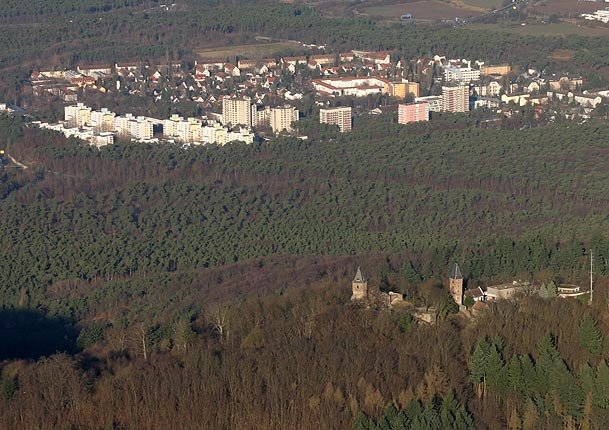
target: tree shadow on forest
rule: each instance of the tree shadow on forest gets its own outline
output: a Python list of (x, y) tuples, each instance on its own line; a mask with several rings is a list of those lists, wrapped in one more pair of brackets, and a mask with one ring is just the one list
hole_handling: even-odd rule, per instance
[(64, 318), (56, 317), (50, 317), (39, 311), (28, 309), (0, 309), (0, 360), (9, 359), (35, 359), (58, 352), (65, 352), (72, 353), (77, 351), (76, 342), (78, 331), (70, 321)]

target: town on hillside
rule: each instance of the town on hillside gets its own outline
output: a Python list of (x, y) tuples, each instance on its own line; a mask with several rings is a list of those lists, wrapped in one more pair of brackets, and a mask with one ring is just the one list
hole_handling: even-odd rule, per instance
[[(22, 108), (31, 113), (48, 106), (63, 106), (63, 115), (51, 113), (35, 122), (38, 126), (82, 139), (97, 147), (113, 144), (117, 138), (145, 142), (167, 141), (185, 145), (220, 144), (236, 141), (248, 143), (282, 133), (298, 134), (298, 121), (311, 117), (343, 133), (352, 131), (354, 116), (387, 112), (397, 113), (397, 124), (407, 124), (432, 120), (437, 112), (457, 113), (475, 110), (487, 112), (493, 118), (507, 118), (525, 112), (538, 121), (552, 122), (561, 119), (584, 121), (594, 117), (606, 117), (608, 113), (609, 88), (594, 88), (594, 81), (567, 73), (549, 74), (544, 71), (507, 64), (489, 64), (485, 61), (453, 58), (441, 55), (418, 58), (401, 58), (392, 52), (353, 51), (340, 53), (312, 53), (298, 56), (256, 59), (237, 58), (232, 63), (222, 59), (196, 61), (193, 65), (169, 62), (162, 64), (144, 63), (80, 64), (73, 69), (58, 67), (41, 67), (31, 73), (30, 81), (23, 87)], [(132, 113), (114, 111), (124, 105), (144, 105), (146, 112)], [(183, 112), (187, 114), (153, 115), (151, 111)], [(323, 52), (325, 46), (308, 46), (316, 52)], [(1, 105), (4, 112), (17, 108)], [(49, 115), (55, 115), (55, 121), (48, 121)], [(108, 105), (113, 100), (117, 108)], [(130, 98), (129, 103), (119, 103)]]

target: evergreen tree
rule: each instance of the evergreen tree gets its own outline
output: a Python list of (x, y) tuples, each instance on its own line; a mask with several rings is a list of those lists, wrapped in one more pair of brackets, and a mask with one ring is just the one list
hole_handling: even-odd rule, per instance
[(375, 425), (373, 420), (369, 419), (363, 412), (359, 412), (356, 416), (353, 421), (353, 430), (377, 430), (377, 426)]
[(522, 393), (529, 396), (533, 393), (533, 389), (535, 385), (536, 377), (536, 373), (535, 366), (531, 358), (528, 354), (526, 354), (519, 357), (523, 377), (522, 382)]
[(470, 381), (474, 384), (479, 384), (483, 382), (485, 378), (486, 374), (486, 365), (490, 352), (491, 346), (485, 338), (480, 340), (479, 340), (477, 344), (471, 357), (470, 372)]
[(404, 312), (400, 318), (399, 327), (400, 325), (400, 331), (404, 333), (410, 331), (415, 323), (414, 320), (413, 316), (409, 313), (408, 312)]
[(596, 377), (594, 369), (588, 363), (584, 363), (580, 368), (577, 376), (579, 383), (584, 393), (590, 393), (594, 391), (595, 385), (595, 379)]
[(596, 320), (588, 313), (586, 313), (580, 322), (579, 327), (578, 334), (580, 345), (594, 355), (600, 355), (602, 344), (602, 336), (600, 330), (598, 329)]
[(595, 384), (594, 400), (594, 404), (599, 407), (603, 409), (609, 409), (609, 368), (605, 360), (601, 360), (597, 368)]
[(417, 272), (413, 265), (412, 261), (409, 260), (404, 263), (400, 269), (400, 273), (403, 278), (409, 282), (416, 282), (421, 280), (421, 277)]
[(541, 298), (547, 299), (556, 298), (558, 295), (556, 284), (555, 285), (554, 281), (550, 281), (548, 284), (542, 283), (542, 284), (539, 290), (539, 294)]
[(523, 379), (524, 379), (522, 366), (519, 355), (513, 355), (508, 363), (506, 374), (507, 378), (507, 387), (511, 390), (519, 393), (523, 393), (524, 383)]
[(502, 390), (507, 387), (503, 376), (504, 362), (499, 349), (495, 343), (490, 347), (487, 359), (485, 369), (486, 380), (488, 386)]
[(555, 338), (550, 334), (543, 337), (538, 349), (537, 358), (535, 365), (536, 375), (536, 391), (543, 395), (548, 392), (550, 387), (548, 383), (549, 380), (556, 363), (559, 359), (559, 354), (555, 345)]

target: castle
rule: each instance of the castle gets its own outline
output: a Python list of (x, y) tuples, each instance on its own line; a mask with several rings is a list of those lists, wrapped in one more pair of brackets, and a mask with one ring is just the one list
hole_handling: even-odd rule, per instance
[(387, 293), (381, 291), (376, 287), (369, 288), (367, 280), (363, 276), (360, 267), (358, 267), (356, 274), (352, 282), (352, 292), (351, 301), (366, 301), (367, 303), (383, 307), (391, 307), (396, 304), (404, 301), (402, 294), (391, 291)]
[(464, 279), (460, 269), (457, 263), (455, 263), (449, 279), (449, 291), (455, 302), (459, 306), (463, 305), (464, 297)]
[(364, 279), (361, 272), (360, 267), (358, 267), (355, 277), (352, 282), (352, 293), (351, 300), (360, 300), (368, 298), (368, 285), (367, 280)]

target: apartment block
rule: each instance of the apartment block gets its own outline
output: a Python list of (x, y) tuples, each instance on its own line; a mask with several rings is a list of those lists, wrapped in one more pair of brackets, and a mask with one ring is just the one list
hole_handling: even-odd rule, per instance
[(445, 66), (444, 69), (444, 78), (446, 82), (468, 83), (472, 81), (476, 81), (480, 80), (480, 70), (469, 68), (471, 67), (465, 67)]
[(502, 65), (494, 65), (482, 66), (480, 71), (480, 75), (484, 76), (487, 75), (501, 75), (503, 76), (509, 74), (511, 71), (511, 66), (508, 64), (504, 64)]
[(280, 107), (272, 108), (270, 112), (270, 125), (274, 133), (280, 133), (281, 131), (285, 131), (292, 132), (292, 123), (299, 120), (299, 111), (295, 108), (291, 106), (284, 106)]
[(419, 83), (406, 81), (404, 82), (396, 82), (392, 83), (392, 96), (401, 99), (405, 99), (407, 95), (411, 93), (415, 97), (419, 97), (420, 93), (420, 88)]
[(83, 103), (79, 103), (76, 105), (70, 106), (66, 106), (64, 109), (65, 121), (67, 121), (70, 127), (83, 127), (91, 124), (91, 108), (87, 107)]
[(347, 132), (351, 131), (352, 127), (352, 111), (351, 107), (335, 107), (337, 108), (320, 109), (320, 124), (338, 125), (340, 132)]
[(415, 98), (415, 103), (422, 102), (428, 103), (429, 105), (429, 111), (432, 112), (441, 112), (443, 109), (443, 100), (442, 96), (425, 96), (423, 97), (419, 97)]
[(406, 124), (414, 122), (429, 121), (429, 103), (423, 102), (417, 102), (419, 103), (401, 104), (398, 105), (398, 124)]
[(271, 109), (267, 106), (262, 109), (258, 110), (255, 106), (252, 106), (252, 127), (268, 127), (270, 124)]
[(339, 77), (333, 78), (314, 79), (312, 83), (317, 95), (324, 96), (346, 96), (363, 97), (375, 94), (391, 94), (391, 81), (378, 77)]
[(153, 124), (144, 117), (136, 117), (131, 114), (127, 114), (123, 117), (115, 117), (115, 128), (121, 138), (137, 140), (148, 140), (153, 138)]
[(202, 121), (195, 118), (191, 118), (185, 119), (175, 114), (173, 114), (170, 118), (163, 121), (163, 135), (165, 138), (174, 139), (179, 142), (186, 143), (196, 143), (201, 142), (202, 125)]
[(240, 125), (248, 127), (248, 128), (252, 126), (252, 103), (250, 97), (238, 98), (233, 98), (226, 96), (222, 100), (222, 121), (223, 125), (230, 125), (235, 126)]
[(116, 114), (110, 111), (106, 108), (102, 108), (101, 110), (91, 112), (91, 121), (90, 125), (93, 127), (96, 132), (110, 132), (114, 131), (114, 122)]
[(442, 110), (450, 112), (465, 112), (469, 111), (469, 86), (442, 86)]

